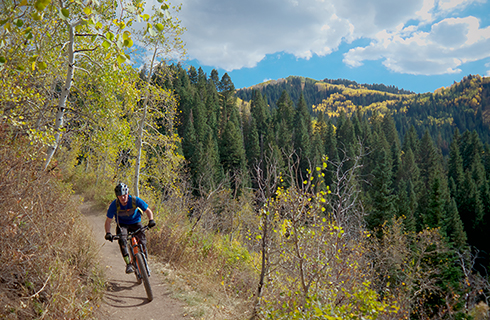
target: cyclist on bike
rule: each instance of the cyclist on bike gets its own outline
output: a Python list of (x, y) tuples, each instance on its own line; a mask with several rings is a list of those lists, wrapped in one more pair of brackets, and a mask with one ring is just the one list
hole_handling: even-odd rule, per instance
[[(144, 212), (147, 216), (149, 220), (148, 227), (152, 229), (156, 224), (153, 217), (153, 213), (146, 203), (138, 197), (129, 195), (129, 188), (123, 183), (119, 183), (115, 188), (116, 199), (111, 203), (108, 209), (105, 222), (106, 240), (113, 241), (113, 236), (111, 233), (111, 222), (115, 216), (117, 225), (116, 230), (116, 234), (122, 234), (118, 241), (122, 255), (126, 264), (126, 273), (130, 273), (134, 272), (134, 269), (130, 262), (129, 253), (127, 247), (127, 236), (128, 232), (135, 231), (142, 227), (141, 218), (141, 213)], [(136, 235), (141, 242), (146, 254), (146, 238), (145, 233), (141, 232)]]

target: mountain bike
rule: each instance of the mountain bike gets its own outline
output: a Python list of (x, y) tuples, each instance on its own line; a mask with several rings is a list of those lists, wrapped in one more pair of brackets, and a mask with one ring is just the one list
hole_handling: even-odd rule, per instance
[[(128, 244), (131, 243), (131, 250), (127, 250), (130, 252), (131, 262), (130, 262), (134, 267), (136, 279), (138, 284), (144, 283), (145, 290), (147, 295), (148, 301), (153, 301), (153, 295), (149, 280), (150, 274), (150, 269), (148, 264), (147, 255), (143, 249), (143, 245), (141, 244), (136, 236), (140, 232), (145, 232), (150, 228), (147, 226), (145, 226), (133, 232), (129, 232), (127, 236)], [(119, 235), (114, 235), (113, 240), (119, 240), (122, 235), (118, 234)]]

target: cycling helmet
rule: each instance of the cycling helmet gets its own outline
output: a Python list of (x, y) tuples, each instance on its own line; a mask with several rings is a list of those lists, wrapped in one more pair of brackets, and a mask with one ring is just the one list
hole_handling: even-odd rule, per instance
[(116, 196), (120, 196), (125, 195), (129, 193), (129, 189), (128, 186), (123, 183), (119, 183), (115, 188), (115, 192)]

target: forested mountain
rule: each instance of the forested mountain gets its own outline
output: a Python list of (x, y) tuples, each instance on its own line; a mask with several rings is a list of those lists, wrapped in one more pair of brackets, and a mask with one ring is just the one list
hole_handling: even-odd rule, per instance
[[(299, 183), (313, 169), (321, 164), (323, 154), (327, 156), (332, 167), (343, 165), (342, 172), (348, 171), (354, 164), (355, 156), (362, 155), (357, 171), (363, 182), (358, 185), (366, 216), (364, 221), (372, 231), (396, 217), (405, 217), (405, 229), (415, 232), (428, 228), (439, 228), (453, 248), (462, 248), (470, 245), (481, 250), (480, 257), (490, 251), (490, 243), (484, 239), (490, 230), (490, 148), (489, 111), (490, 79), (471, 75), (448, 88), (442, 88), (433, 93), (417, 94), (382, 85), (366, 86), (347, 81), (318, 81), (297, 77), (292, 77), (236, 91), (230, 78), (226, 73), (220, 78), (214, 69), (209, 77), (200, 69), (185, 70), (179, 66), (174, 66), (176, 77), (166, 80), (166, 86), (174, 90), (179, 97), (180, 121), (178, 128), (184, 155), (188, 162), (196, 193), (207, 194), (227, 177), (238, 195), (243, 187), (257, 187), (253, 170), (258, 165), (265, 171), (267, 161), (275, 160), (280, 172), (285, 175), (293, 164), (297, 165), (295, 177), (282, 181), (285, 187)], [(328, 171), (322, 181), (334, 191), (338, 179), (333, 171)]]
[(250, 101), (254, 90), (259, 90), (266, 99), (268, 104), (272, 107), (276, 107), (276, 100), (281, 96), (282, 91), (286, 91), (294, 101), (298, 100), (301, 92), (304, 96), (308, 106), (322, 103), (324, 99), (328, 99), (333, 93), (340, 93), (347, 88), (355, 90), (364, 90), (375, 91), (377, 96), (365, 97), (360, 97), (353, 102), (359, 105), (367, 105), (374, 101), (383, 101), (382, 97), (383, 93), (401, 94), (414, 94), (412, 92), (392, 86), (388, 86), (381, 84), (359, 84), (354, 81), (343, 79), (335, 79), (337, 80), (325, 79), (320, 81), (309, 78), (291, 76), (284, 79), (272, 80), (246, 88), (237, 90), (236, 96), (243, 100)]
[(277, 99), (285, 90), (293, 101), (298, 101), (302, 93), (312, 116), (316, 116), (322, 112), (332, 119), (337, 119), (341, 110), (350, 116), (354, 111), (359, 110), (369, 118), (376, 110), (383, 114), (387, 112), (391, 113), (401, 139), (413, 125), (420, 137), (427, 130), (442, 150), (444, 155), (448, 154), (454, 128), (458, 128), (460, 132), (476, 130), (482, 142), (490, 142), (490, 133), (488, 125), (490, 121), (488, 108), (490, 91), (490, 79), (469, 75), (460, 82), (454, 84), (448, 88), (441, 88), (432, 93), (418, 94), (394, 87), (377, 84), (373, 85), (364, 84), (360, 85), (355, 82), (342, 79), (317, 81), (312, 79), (293, 76), (275, 81), (271, 81), (248, 88), (237, 90), (237, 97), (246, 101), (251, 101), (254, 90), (260, 92), (271, 108), (275, 108)]

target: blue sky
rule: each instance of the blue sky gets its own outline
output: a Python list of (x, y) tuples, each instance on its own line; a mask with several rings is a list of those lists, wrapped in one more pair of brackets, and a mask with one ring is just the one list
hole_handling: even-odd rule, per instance
[(293, 75), (308, 77), (319, 80), (343, 78), (362, 83), (384, 83), (420, 93), (432, 91), (459, 81), (468, 74), (490, 75), (490, 0), (246, 0), (181, 0), (182, 10), (177, 14), (186, 30), (183, 39), (186, 44), (189, 65), (201, 66), (208, 75), (212, 69), (217, 69), (221, 76), (226, 72), (231, 76), (236, 88), (248, 87), (270, 79), (278, 79)]

